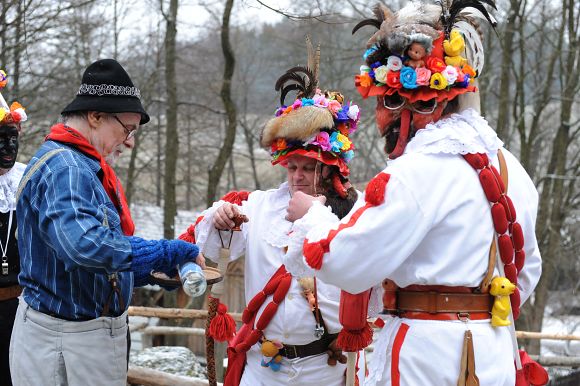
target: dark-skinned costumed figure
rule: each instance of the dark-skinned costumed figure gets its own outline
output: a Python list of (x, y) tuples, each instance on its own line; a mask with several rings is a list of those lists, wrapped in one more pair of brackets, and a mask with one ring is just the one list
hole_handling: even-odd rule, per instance
[[(541, 275), (541, 259), (534, 230), (538, 203), (538, 194), (529, 176), (514, 156), (502, 146), (502, 142), (479, 112), (478, 76), (482, 73), (484, 61), (483, 43), (478, 24), (495, 23), (487, 8), (495, 8), (493, 1), (456, 0), (429, 3), (412, 2), (395, 13), (381, 4), (374, 8), (375, 18), (362, 21), (353, 31), (371, 26), (377, 29), (366, 44), (365, 63), (354, 81), (363, 98), (375, 97), (377, 126), (390, 159), (386, 167), (369, 182), (362, 198), (341, 221), (311, 196), (300, 193), (294, 195), (287, 210), (294, 225), (292, 236), (299, 239), (299, 243), (292, 242), (286, 258), (313, 270), (320, 279), (361, 297), (382, 297), (384, 310), (380, 318), (385, 323), (376, 341), (367, 385), (515, 385), (517, 367), (525, 366), (518, 374), (518, 385), (547, 382), (545, 371), (517, 349), (513, 329), (521, 304), (530, 297)], [(361, 311), (361, 322), (367, 316)]]

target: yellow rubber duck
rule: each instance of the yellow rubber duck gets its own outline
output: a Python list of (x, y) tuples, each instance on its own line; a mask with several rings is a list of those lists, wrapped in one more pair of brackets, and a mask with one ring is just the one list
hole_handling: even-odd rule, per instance
[(445, 56), (445, 62), (446, 64), (454, 67), (458, 67), (460, 68), (467, 64), (467, 59), (462, 57), (462, 56), (457, 55), (459, 56)]
[(490, 294), (496, 297), (495, 298), (491, 313), (492, 317), (491, 323), (493, 327), (504, 326), (509, 326), (511, 323), (508, 317), (510, 313), (511, 307), (509, 295), (513, 293), (516, 287), (514, 284), (504, 277), (495, 277), (491, 283)]
[(463, 37), (461, 33), (457, 29), (453, 29), (451, 32), (448, 40), (444, 40), (443, 44), (444, 50), (446, 55), (452, 57), (458, 56), (464, 51), (465, 47), (465, 42)]

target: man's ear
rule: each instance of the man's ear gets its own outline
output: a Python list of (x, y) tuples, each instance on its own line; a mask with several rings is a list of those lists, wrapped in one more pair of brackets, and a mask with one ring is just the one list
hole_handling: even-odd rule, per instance
[(88, 111), (87, 114), (87, 121), (89, 124), (90, 128), (95, 128), (99, 126), (102, 122), (104, 120), (104, 116), (103, 113), (95, 111)]

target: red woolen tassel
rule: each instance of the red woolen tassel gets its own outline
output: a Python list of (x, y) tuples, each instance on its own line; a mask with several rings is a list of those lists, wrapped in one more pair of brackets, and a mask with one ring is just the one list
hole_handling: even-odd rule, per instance
[(365, 201), (369, 204), (376, 206), (380, 205), (385, 202), (386, 186), (390, 178), (390, 175), (385, 173), (380, 173), (372, 179), (368, 184), (365, 190)]
[(517, 251), (523, 249), (524, 245), (524, 238), (522, 229), (520, 224), (518, 223), (514, 223), (512, 229), (512, 238), (514, 246), (514, 249)]
[(505, 276), (511, 283), (516, 284), (517, 284), (517, 272), (516, 268), (514, 264), (507, 264), (504, 266), (504, 270)]
[(236, 324), (232, 316), (227, 313), (227, 306), (220, 302), (217, 308), (217, 314), (212, 320), (210, 324), (208, 333), (214, 340), (222, 342), (225, 341), (229, 341), (235, 335), (236, 329)]
[(187, 229), (188, 230), (184, 232), (180, 235), (179, 236), (179, 240), (187, 241), (189, 243), (195, 244), (195, 225), (191, 224)]
[(326, 252), (320, 242), (309, 243), (306, 238), (304, 242), (303, 252), (305, 259), (306, 263), (312, 268), (318, 270), (321, 268), (324, 254)]
[(363, 349), (372, 343), (373, 331), (369, 324), (365, 322), (365, 326), (359, 330), (350, 330), (342, 329), (337, 337), (337, 341), (336, 345), (344, 351), (349, 352), (356, 352)]
[(475, 153), (469, 153), (471, 154), (467, 154), (463, 155), (464, 159), (475, 169), (478, 170), (482, 169), (488, 164), (488, 160), (487, 155), (483, 154)]
[(499, 200), (501, 196), (501, 192), (498, 184), (495, 179), (494, 175), (490, 169), (487, 168), (480, 171), (479, 175), (479, 179), (487, 199), (491, 202), (495, 203)]
[(525, 252), (524, 250), (520, 250), (515, 252), (515, 256), (514, 263), (518, 272), (518, 273), (523, 269), (525, 262), (525, 256), (526, 258)]
[(512, 263), (513, 259), (514, 250), (513, 249), (513, 245), (511, 239), (508, 235), (505, 234), (498, 237), (498, 245), (501, 259), (504, 264), (508, 264)]
[(505, 211), (504, 206), (499, 203), (494, 203), (491, 208), (492, 217), (494, 226), (496, 233), (502, 235), (507, 231), (508, 227), (508, 222)]

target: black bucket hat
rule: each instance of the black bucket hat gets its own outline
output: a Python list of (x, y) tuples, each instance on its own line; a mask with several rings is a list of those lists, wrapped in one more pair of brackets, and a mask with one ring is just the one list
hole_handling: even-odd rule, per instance
[(140, 99), (140, 91), (134, 85), (125, 69), (115, 59), (103, 59), (95, 62), (88, 66), (83, 75), (82, 82), (76, 97), (70, 104), (63, 109), (61, 113), (66, 113), (80, 111), (96, 111), (108, 113), (120, 113), (129, 112), (141, 114), (141, 125), (149, 122), (150, 118), (142, 106)]

